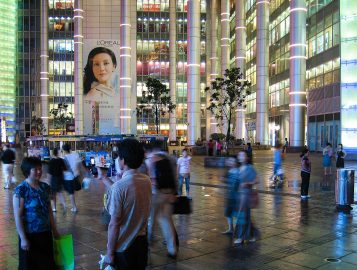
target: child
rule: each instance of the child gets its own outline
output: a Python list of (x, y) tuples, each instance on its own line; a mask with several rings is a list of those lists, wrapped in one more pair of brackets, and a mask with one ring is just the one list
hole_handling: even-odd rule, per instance
[(301, 158), (301, 176), (302, 180), (301, 187), (301, 199), (304, 200), (310, 197), (308, 194), (309, 185), (311, 170), (311, 162), (309, 159), (309, 150), (305, 148), (300, 156)]
[(21, 165), (21, 170), (26, 178), (14, 191), (13, 201), (14, 215), (17, 231), (19, 235), (19, 269), (29, 269), (50, 270), (55, 269), (55, 265), (53, 253), (53, 244), (52, 235), (57, 239), (58, 233), (54, 221), (50, 200), (50, 185), (39, 181), (42, 175), (42, 167), (41, 160), (35, 157), (29, 157), (24, 159)]
[(187, 148), (182, 151), (182, 157), (179, 158), (177, 162), (177, 169), (179, 185), (178, 190), (178, 195), (182, 196), (182, 192), (183, 180), (185, 180), (186, 190), (186, 196), (190, 198), (189, 194), (190, 188), (190, 163), (191, 157), (188, 156)]

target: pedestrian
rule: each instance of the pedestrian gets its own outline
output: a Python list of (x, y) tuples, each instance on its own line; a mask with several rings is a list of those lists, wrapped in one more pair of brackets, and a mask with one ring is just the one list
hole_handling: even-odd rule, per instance
[(51, 202), (52, 200), (52, 211), (55, 212), (57, 211), (56, 205), (56, 201), (57, 193), (62, 206), (64, 210), (66, 209), (66, 205), (63, 193), (62, 194), (63, 188), (63, 184), (64, 178), (63, 173), (66, 169), (66, 165), (63, 159), (59, 157), (59, 151), (57, 147), (56, 146), (53, 150), (53, 157), (50, 161), (48, 165), (48, 179), (50, 179), (52, 196)]
[(4, 179), (5, 183), (4, 184), (4, 189), (8, 189), (11, 187), (11, 183), (15, 184), (16, 183), (16, 179), (14, 176), (14, 166), (16, 158), (15, 151), (11, 149), (9, 145), (4, 145), (3, 148), (3, 153), (1, 159), (3, 164), (2, 164)]
[(212, 139), (210, 139), (208, 143), (208, 154), (209, 156), (213, 156), (214, 148), (214, 143)]
[(247, 152), (247, 163), (251, 165), (253, 164), (253, 150), (250, 142), (248, 142), (247, 145), (246, 154)]
[(58, 238), (58, 234), (51, 209), (50, 196), (50, 186), (43, 182), (39, 182), (42, 175), (42, 168), (41, 159), (34, 157), (23, 158), (21, 169), (26, 179), (14, 189), (13, 203), (14, 215), (17, 231), (19, 235), (19, 269), (22, 270), (34, 269), (39, 270), (56, 270), (53, 253), (53, 237)]
[(216, 144), (216, 152), (217, 156), (221, 156), (222, 148), (222, 142), (221, 144), (220, 139), (217, 139)]
[(301, 177), (302, 181), (301, 186), (301, 199), (304, 200), (309, 198), (310, 197), (308, 194), (309, 185), (311, 170), (311, 162), (309, 159), (309, 150), (305, 148), (301, 154), (300, 156), (301, 158)]
[(190, 197), (190, 164), (191, 158), (192, 157), (188, 156), (188, 152), (187, 149), (183, 149), (182, 152), (182, 157), (180, 157), (177, 161), (177, 165), (178, 185), (178, 195), (181, 196), (182, 194), (183, 181), (185, 181), (186, 191), (186, 195), (189, 199)]
[(144, 150), (138, 141), (134, 139), (125, 139), (121, 144), (118, 150), (120, 167), (123, 172), (122, 178), (111, 186), (108, 192), (108, 196), (106, 208), (111, 217), (108, 228), (107, 252), (103, 262), (115, 266), (116, 269), (127, 270), (143, 270), (147, 267), (148, 254), (147, 225), (150, 212), (151, 196), (151, 184), (148, 176), (137, 171), (144, 159)]
[(238, 180), (239, 187), (238, 192), (238, 199), (237, 203), (238, 207), (237, 220), (234, 235), (234, 244), (242, 244), (244, 240), (251, 242), (255, 242), (258, 232), (254, 226), (252, 222), (251, 215), (251, 206), (250, 202), (252, 194), (252, 189), (255, 184), (257, 184), (257, 175), (256, 171), (252, 165), (248, 163), (248, 158), (247, 151), (242, 151), (238, 153), (238, 161), (240, 164), (238, 174), (239, 175)]
[[(331, 159), (333, 155), (332, 147), (330, 143), (327, 143), (325, 148), (323, 150), (323, 161), (324, 173), (325, 175), (332, 174), (331, 163)], [(326, 172), (329, 170), (329, 173)]]
[(66, 165), (66, 169), (64, 172), (64, 179), (63, 184), (64, 188), (69, 195), (69, 196), (72, 206), (71, 211), (75, 214), (78, 210), (76, 205), (75, 196), (75, 185), (76, 177), (79, 177), (80, 173), (80, 167), (82, 163), (78, 154), (79, 153), (71, 152), (71, 146), (68, 144), (64, 144), (62, 147), (63, 154), (63, 158)]
[(286, 154), (288, 146), (289, 146), (289, 143), (287, 138), (285, 138), (285, 140), (283, 148), (283, 153)]
[(146, 147), (147, 153), (147, 157), (145, 161), (147, 166), (149, 176), (151, 180), (153, 189), (152, 198), (152, 205), (149, 222), (149, 242), (151, 243), (153, 239), (153, 233), (157, 219), (158, 221), (167, 246), (168, 254), (170, 258), (176, 258), (178, 249), (177, 234), (172, 218), (173, 207), (171, 203), (175, 201), (177, 190), (175, 175), (176, 170), (175, 167), (175, 162), (170, 159), (166, 152), (161, 151), (161, 147), (159, 143), (155, 143), (154, 145)]
[(233, 219), (236, 213), (237, 209), (237, 202), (239, 183), (238, 179), (239, 173), (237, 159), (232, 157), (226, 161), (226, 164), (229, 168), (226, 174), (223, 179), (223, 180), (227, 185), (226, 201), (225, 206), (224, 216), (226, 217), (228, 225), (228, 229), (225, 231), (221, 233), (223, 234), (228, 234), (232, 235), (234, 231), (233, 228)]
[(344, 160), (347, 154), (343, 148), (343, 145), (342, 144), (338, 144), (338, 147), (336, 155), (336, 168), (344, 168)]

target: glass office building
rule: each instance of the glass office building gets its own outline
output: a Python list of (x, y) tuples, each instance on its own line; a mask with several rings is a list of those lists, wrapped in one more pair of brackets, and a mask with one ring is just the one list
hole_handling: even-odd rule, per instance
[(149, 107), (139, 106), (148, 76), (157, 78), (170, 88), (170, 95), (177, 106), (173, 114), (161, 117), (160, 128), (162, 134), (169, 135), (172, 140), (179, 138), (193, 142), (198, 138), (207, 138), (212, 132), (220, 132), (213, 117), (206, 110), (208, 100), (203, 89), (214, 79), (222, 76), (222, 70), (235, 66), (242, 68), (247, 79), (252, 82), (251, 92), (246, 101), (246, 108), (237, 110), (234, 131), (236, 137), (249, 139), (254, 142), (271, 146), (287, 137), (293, 147), (308, 144), (311, 150), (320, 150), (329, 141), (335, 146), (342, 141), (347, 148), (356, 149), (353, 124), (355, 111), (354, 49), (356, 33), (350, 25), (354, 25), (357, 6), (345, 0), (205, 0), (197, 1), (175, 0), (101, 1), (87, 0), (71, 1), (67, 0), (19, 1), (18, 24), (18, 50), (16, 130), (22, 138), (31, 134), (31, 117), (35, 115), (43, 118), (48, 126), (47, 134), (57, 134), (62, 131), (55, 128), (49, 111), (64, 103), (68, 105), (67, 110), (75, 114), (76, 134), (84, 134), (86, 112), (83, 108), (83, 72), (87, 59), (83, 52), (89, 43), (104, 44), (120, 44), (117, 50), (118, 90), (120, 94), (118, 117), (118, 133), (155, 134), (154, 117)]

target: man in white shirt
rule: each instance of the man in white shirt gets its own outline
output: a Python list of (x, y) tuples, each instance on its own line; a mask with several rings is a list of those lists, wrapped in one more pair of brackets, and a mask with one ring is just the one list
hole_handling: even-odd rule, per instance
[(113, 184), (108, 192), (108, 195), (106, 207), (111, 217), (108, 229), (107, 253), (104, 262), (114, 266), (118, 269), (125, 270), (144, 270), (147, 265), (148, 254), (147, 225), (150, 212), (151, 198), (151, 182), (148, 176), (137, 171), (144, 159), (144, 150), (138, 141), (134, 139), (125, 139), (121, 144), (119, 150), (119, 162), (120, 168), (123, 172), (122, 178)]
[(190, 192), (189, 194), (190, 188), (190, 162), (191, 158), (188, 154), (187, 149), (182, 150), (182, 157), (181, 157), (177, 160), (177, 164), (178, 182), (179, 182), (178, 189), (178, 195), (182, 196), (182, 190), (183, 182), (185, 179), (186, 190), (186, 194), (189, 199), (190, 197)]

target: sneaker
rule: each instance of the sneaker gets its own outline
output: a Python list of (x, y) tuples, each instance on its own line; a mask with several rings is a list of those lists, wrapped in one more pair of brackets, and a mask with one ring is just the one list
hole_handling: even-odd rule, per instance
[(301, 195), (301, 199), (304, 200), (308, 198), (307, 196)]
[(234, 244), (238, 244), (236, 245), (241, 244), (243, 243), (243, 239), (239, 238), (238, 238), (234, 240)]
[(228, 230), (222, 232), (222, 234), (227, 235), (233, 234), (233, 230), (228, 229)]
[(310, 198), (311, 196), (310, 195), (306, 195), (306, 198)]
[(53, 212), (57, 212), (57, 209), (55, 208), (52, 209)]
[(74, 213), (78, 212), (77, 208), (76, 207), (72, 207), (74, 208), (71, 208), (71, 211)]
[(254, 237), (253, 237), (248, 241), (252, 243), (256, 242), (256, 238)]
[(4, 187), (4, 189), (10, 189), (10, 184), (8, 183), (6, 183)]

